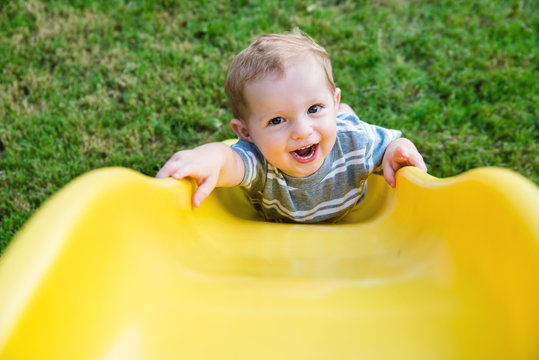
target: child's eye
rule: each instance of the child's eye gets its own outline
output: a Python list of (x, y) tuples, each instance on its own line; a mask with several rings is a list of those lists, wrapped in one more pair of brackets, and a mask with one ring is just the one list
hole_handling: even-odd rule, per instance
[(268, 122), (268, 125), (278, 125), (285, 121), (282, 117), (276, 117), (272, 119)]
[(320, 105), (314, 105), (310, 107), (309, 106), (308, 113), (312, 114), (315, 113), (316, 113), (320, 111), (321, 107)]

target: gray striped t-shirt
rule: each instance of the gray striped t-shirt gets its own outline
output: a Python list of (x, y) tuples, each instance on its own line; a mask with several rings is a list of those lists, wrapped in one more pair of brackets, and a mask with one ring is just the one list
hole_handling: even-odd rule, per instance
[(245, 167), (245, 175), (240, 185), (250, 202), (267, 220), (281, 222), (315, 223), (322, 222), (333, 222), (340, 219), (361, 200), (364, 192), (366, 179), (370, 173), (381, 170), (381, 163), (385, 150), (390, 143), (401, 135), (400, 131), (387, 129), (363, 122), (355, 115), (348, 113), (338, 113), (337, 118), (337, 132), (336, 143), (319, 170), (306, 177), (296, 177), (288, 176), (267, 162), (254, 144), (241, 140), (231, 147), (242, 157)]

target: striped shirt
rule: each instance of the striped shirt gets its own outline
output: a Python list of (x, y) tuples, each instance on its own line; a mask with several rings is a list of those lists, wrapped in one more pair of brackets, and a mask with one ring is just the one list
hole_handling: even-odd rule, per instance
[(267, 162), (254, 144), (241, 140), (231, 147), (242, 157), (245, 167), (245, 175), (240, 185), (252, 205), (269, 221), (306, 223), (335, 222), (342, 218), (361, 200), (366, 188), (366, 179), (372, 172), (381, 171), (381, 163), (385, 150), (390, 143), (401, 135), (400, 131), (387, 129), (365, 123), (356, 116), (348, 113), (338, 113), (337, 118), (337, 135), (335, 144), (318, 171), (306, 177), (296, 177), (288, 176)]

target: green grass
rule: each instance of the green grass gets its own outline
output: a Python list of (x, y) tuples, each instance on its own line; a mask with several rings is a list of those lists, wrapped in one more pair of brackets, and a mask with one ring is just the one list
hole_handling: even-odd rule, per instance
[(538, 146), (539, 90), (539, 8), (535, 1), (409, 1), (405, 0), (367, 1), (197, 1), (175, 0), (147, 1), (0, 1), (0, 253), (29, 216), (53, 193), (80, 174), (104, 166), (125, 166), (153, 176), (173, 152), (200, 143), (234, 136), (227, 124), (231, 117), (222, 86), (230, 59), (250, 42), (255, 34), (281, 32), (297, 27), (308, 33), (331, 53), (337, 85), (342, 89), (343, 101), (349, 103), (365, 121), (400, 129), (419, 146), (433, 175), (445, 178), (482, 165), (511, 168), (539, 184)]

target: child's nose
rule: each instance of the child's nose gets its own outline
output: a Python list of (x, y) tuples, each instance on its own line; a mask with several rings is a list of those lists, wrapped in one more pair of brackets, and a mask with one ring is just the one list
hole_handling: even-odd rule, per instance
[(292, 132), (292, 138), (295, 140), (302, 139), (308, 137), (313, 133), (313, 129), (308, 119), (300, 118), (299, 118), (295, 120), (294, 126)]

